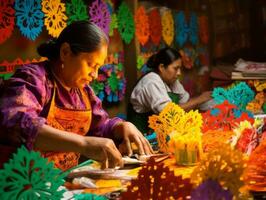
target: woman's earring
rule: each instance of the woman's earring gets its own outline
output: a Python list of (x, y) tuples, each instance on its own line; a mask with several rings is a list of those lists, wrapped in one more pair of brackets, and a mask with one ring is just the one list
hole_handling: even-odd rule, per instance
[(64, 64), (62, 62), (61, 68), (64, 69)]

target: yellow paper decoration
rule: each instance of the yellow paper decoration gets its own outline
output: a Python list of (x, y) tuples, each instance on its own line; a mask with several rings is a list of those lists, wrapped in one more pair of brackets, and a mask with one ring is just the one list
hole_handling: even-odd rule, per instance
[(230, 145), (226, 144), (221, 144), (211, 151), (201, 160), (199, 164), (194, 170), (191, 175), (191, 181), (197, 185), (207, 180), (211, 179), (219, 182), (222, 187), (227, 188), (231, 191), (233, 195), (237, 198), (240, 192), (239, 191), (244, 184), (241, 176), (242, 176), (244, 169), (246, 166), (246, 161), (243, 155), (240, 151), (231, 149)]
[(62, 30), (66, 27), (67, 23), (66, 24), (67, 18), (67, 17), (64, 13), (66, 9), (65, 8), (65, 4), (60, 2), (62, 1), (60, 0), (43, 0), (42, 3), (42, 10), (45, 15), (44, 23), (47, 29), (49, 34), (54, 37), (58, 37)]
[(266, 89), (266, 81), (258, 80), (254, 80), (254, 86), (256, 89), (256, 91), (261, 92), (265, 89)]
[(257, 93), (255, 97), (252, 101), (247, 104), (246, 109), (252, 112), (253, 113), (260, 113), (262, 111), (262, 107), (264, 103), (265, 98), (264, 97), (264, 93), (263, 91), (258, 93)]
[(196, 111), (191, 111), (187, 113), (180, 107), (172, 102), (167, 104), (167, 105), (162, 111), (159, 115), (152, 115), (149, 119), (149, 127), (153, 129), (157, 134), (157, 138), (159, 146), (161, 151), (166, 152), (172, 151), (168, 147), (166, 139), (170, 139), (173, 138), (175, 140), (181, 140), (185, 142), (191, 140), (196, 140), (201, 141), (200, 137), (201, 135), (202, 116)]
[(165, 11), (164, 11), (161, 18), (162, 28), (162, 34), (163, 38), (166, 43), (166, 44), (170, 46), (173, 41), (174, 37), (174, 22), (173, 17), (171, 11), (172, 10), (167, 10)]
[(137, 38), (141, 45), (145, 45), (146, 44), (148, 40), (150, 35), (149, 20), (149, 19), (145, 11), (145, 8), (142, 6), (140, 6), (137, 10), (135, 16), (135, 24), (136, 28), (135, 33)]

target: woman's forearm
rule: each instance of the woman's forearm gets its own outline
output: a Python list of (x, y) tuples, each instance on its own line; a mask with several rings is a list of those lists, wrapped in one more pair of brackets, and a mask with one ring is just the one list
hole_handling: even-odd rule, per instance
[(39, 128), (37, 137), (35, 141), (34, 147), (43, 151), (54, 151), (73, 152), (77, 152), (81, 153), (84, 140), (84, 137), (74, 133), (63, 131), (56, 129), (48, 125), (43, 125), (43, 126)]

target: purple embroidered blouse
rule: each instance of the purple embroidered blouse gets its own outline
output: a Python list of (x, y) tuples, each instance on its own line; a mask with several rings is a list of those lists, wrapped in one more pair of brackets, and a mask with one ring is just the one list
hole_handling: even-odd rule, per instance
[[(17, 69), (15, 73), (5, 84), (2, 88), (0, 94), (0, 145), (17, 146), (24, 144), (31, 150), (37, 134), (38, 127), (42, 126), (46, 121), (46, 117), (48, 113), (53, 92), (55, 79), (53, 77), (49, 69), (47, 61), (44, 62), (25, 65)], [(87, 135), (113, 138), (113, 133), (112, 129), (115, 124), (122, 121), (120, 118), (114, 118), (110, 119), (102, 107), (101, 100), (97, 97), (89, 86), (84, 87), (88, 93), (88, 94), (92, 109), (92, 120), (90, 129)], [(76, 89), (67, 90), (57, 81), (57, 92), (55, 100), (57, 106), (70, 109), (85, 109), (85, 104), (82, 98), (80, 91)]]

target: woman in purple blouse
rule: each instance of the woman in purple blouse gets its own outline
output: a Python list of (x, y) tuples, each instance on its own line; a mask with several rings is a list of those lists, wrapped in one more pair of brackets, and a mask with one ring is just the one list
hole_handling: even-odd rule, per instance
[[(64, 29), (58, 38), (43, 44), (38, 47), (38, 52), (41, 56), (49, 58), (44, 62), (25, 65), (18, 69), (13, 76), (4, 85), (0, 94), (0, 137), (1, 165), (8, 160), (17, 147), (23, 144), (29, 149), (40, 151), (43, 156), (54, 162), (56, 167), (65, 170), (77, 165), (80, 154), (101, 162), (103, 168), (119, 166), (123, 165), (121, 153), (132, 154), (131, 142), (134, 142), (138, 148), (140, 154), (151, 154), (152, 150), (148, 142), (137, 129), (134, 125), (117, 118), (110, 119), (107, 114), (102, 108), (101, 102), (88, 85), (92, 80), (97, 78), (99, 67), (103, 65), (107, 55), (108, 39), (104, 32), (100, 30), (97, 26), (87, 21), (79, 21), (71, 24)], [(114, 141), (120, 141), (119, 151), (114, 142)]]

